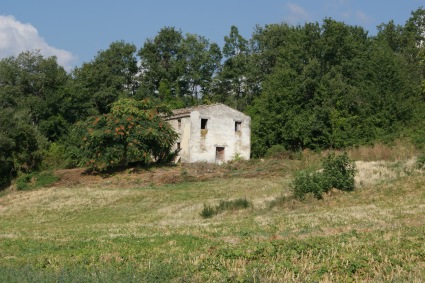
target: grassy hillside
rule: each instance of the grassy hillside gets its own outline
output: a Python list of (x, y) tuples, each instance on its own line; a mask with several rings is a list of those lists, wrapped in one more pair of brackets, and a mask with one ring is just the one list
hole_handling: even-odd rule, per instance
[[(306, 153), (298, 160), (269, 159), (231, 164), (219, 167), (202, 165), (161, 169), (152, 169), (148, 172), (126, 172), (106, 178), (80, 175), (79, 182), (72, 182), (64, 176), (53, 187), (27, 191), (12, 191), (0, 197), (0, 282), (222, 282), (337, 281), (421, 281), (425, 276), (425, 174), (417, 169), (413, 151), (403, 151), (399, 148), (390, 153), (373, 148), (368, 153), (358, 149), (350, 152), (351, 157), (364, 160), (357, 162), (356, 190), (352, 193), (333, 191), (322, 200), (307, 197), (303, 202), (292, 199), (290, 186), (292, 173), (306, 166), (318, 166), (319, 155)], [(200, 216), (204, 206), (241, 198), (253, 203), (248, 209), (228, 210), (206, 220)], [(167, 175), (166, 180), (157, 177)]]

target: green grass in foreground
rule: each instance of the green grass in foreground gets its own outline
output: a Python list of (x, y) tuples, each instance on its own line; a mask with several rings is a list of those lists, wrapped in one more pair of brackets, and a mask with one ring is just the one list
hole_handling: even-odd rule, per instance
[[(414, 282), (425, 278), (425, 204), (425, 176), (421, 173), (413, 173), (389, 182), (382, 182), (378, 185), (358, 188), (353, 192), (334, 192), (320, 200), (306, 198), (303, 202), (290, 198), (289, 179), (283, 176), (270, 178), (234, 178), (131, 189), (109, 188), (46, 188), (33, 191), (13, 192), (0, 198), (0, 282), (255, 282), (275, 282), (290, 281), (305, 282), (330, 281), (334, 282), (373, 281)], [(205, 203), (216, 207), (222, 200), (247, 199), (254, 205), (249, 209), (225, 211), (209, 219), (204, 219), (199, 215)]]

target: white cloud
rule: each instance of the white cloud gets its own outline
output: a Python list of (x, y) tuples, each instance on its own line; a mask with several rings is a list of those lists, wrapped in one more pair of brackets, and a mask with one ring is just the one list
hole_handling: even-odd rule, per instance
[(74, 64), (77, 60), (77, 57), (68, 51), (50, 46), (38, 33), (37, 29), (30, 24), (21, 23), (12, 16), (4, 16), (0, 15), (0, 59), (5, 57), (16, 56), (25, 51), (39, 50), (42, 55), (46, 57), (53, 56), (57, 56), (57, 62), (67, 70), (71, 70), (74, 66)]
[(286, 5), (289, 11), (289, 15), (286, 17), (286, 21), (289, 23), (294, 25), (299, 24), (308, 20), (309, 19), (309, 15), (307, 11), (302, 7), (296, 4), (288, 2)]

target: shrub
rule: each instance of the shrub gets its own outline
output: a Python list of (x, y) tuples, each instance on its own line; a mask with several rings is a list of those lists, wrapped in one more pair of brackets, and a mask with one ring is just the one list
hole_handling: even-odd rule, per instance
[(293, 183), (293, 192), (295, 197), (302, 200), (306, 194), (311, 193), (318, 199), (322, 199), (322, 194), (327, 192), (331, 189), (334, 188), (345, 191), (352, 191), (354, 188), (354, 184), (355, 166), (354, 162), (349, 159), (346, 153), (342, 155), (329, 154), (323, 161), (322, 164), (323, 169), (318, 171), (305, 170), (296, 173)]
[(350, 191), (354, 190), (355, 163), (351, 160), (345, 152), (344, 154), (340, 155), (331, 154), (327, 156), (324, 160), (322, 164), (323, 168), (323, 173), (329, 182), (330, 187), (345, 191)]
[(318, 199), (322, 199), (322, 194), (326, 192), (331, 188), (329, 180), (326, 175), (319, 171), (312, 172), (308, 170), (297, 172), (293, 183), (294, 189), (294, 196), (299, 199), (303, 199), (307, 193), (311, 193)]

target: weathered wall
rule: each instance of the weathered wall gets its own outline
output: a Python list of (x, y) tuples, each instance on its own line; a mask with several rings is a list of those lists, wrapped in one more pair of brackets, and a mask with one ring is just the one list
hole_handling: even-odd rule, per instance
[[(211, 163), (216, 163), (216, 147), (224, 147), (224, 162), (231, 160), (238, 154), (245, 159), (249, 159), (250, 155), (250, 118), (242, 113), (222, 105), (217, 105), (206, 108), (202, 108), (191, 113), (191, 138), (189, 144), (191, 153), (190, 162), (205, 161)], [(201, 119), (208, 119), (207, 126), (207, 130), (201, 130)], [(235, 132), (235, 121), (241, 122), (241, 132)]]
[[(216, 105), (199, 107), (192, 110), (188, 113), (189, 117), (182, 118), (177, 116), (169, 121), (180, 136), (179, 140), (181, 149), (180, 154), (182, 162), (200, 162), (217, 163), (226, 162), (233, 159), (237, 155), (247, 160), (250, 158), (250, 137), (251, 133), (250, 128), (250, 117), (225, 105), (218, 104)], [(224, 153), (223, 160), (216, 160), (216, 151), (218, 146), (224, 148)], [(207, 125), (205, 130), (201, 130), (201, 119), (207, 119)], [(240, 131), (235, 131), (235, 122), (240, 122)], [(178, 119), (181, 119), (181, 125), (179, 130), (178, 123)]]
[[(189, 116), (185, 116), (187, 117), (179, 117), (179, 118), (170, 120), (169, 122), (173, 127), (175, 131), (179, 134), (179, 137), (177, 141), (180, 145), (180, 149), (179, 154), (180, 157), (182, 162), (190, 162), (190, 158), (189, 141), (191, 136), (190, 133), (190, 129), (191, 125)], [(172, 147), (172, 151), (177, 149), (177, 143)], [(180, 128), (179, 125), (179, 120), (180, 118)]]

